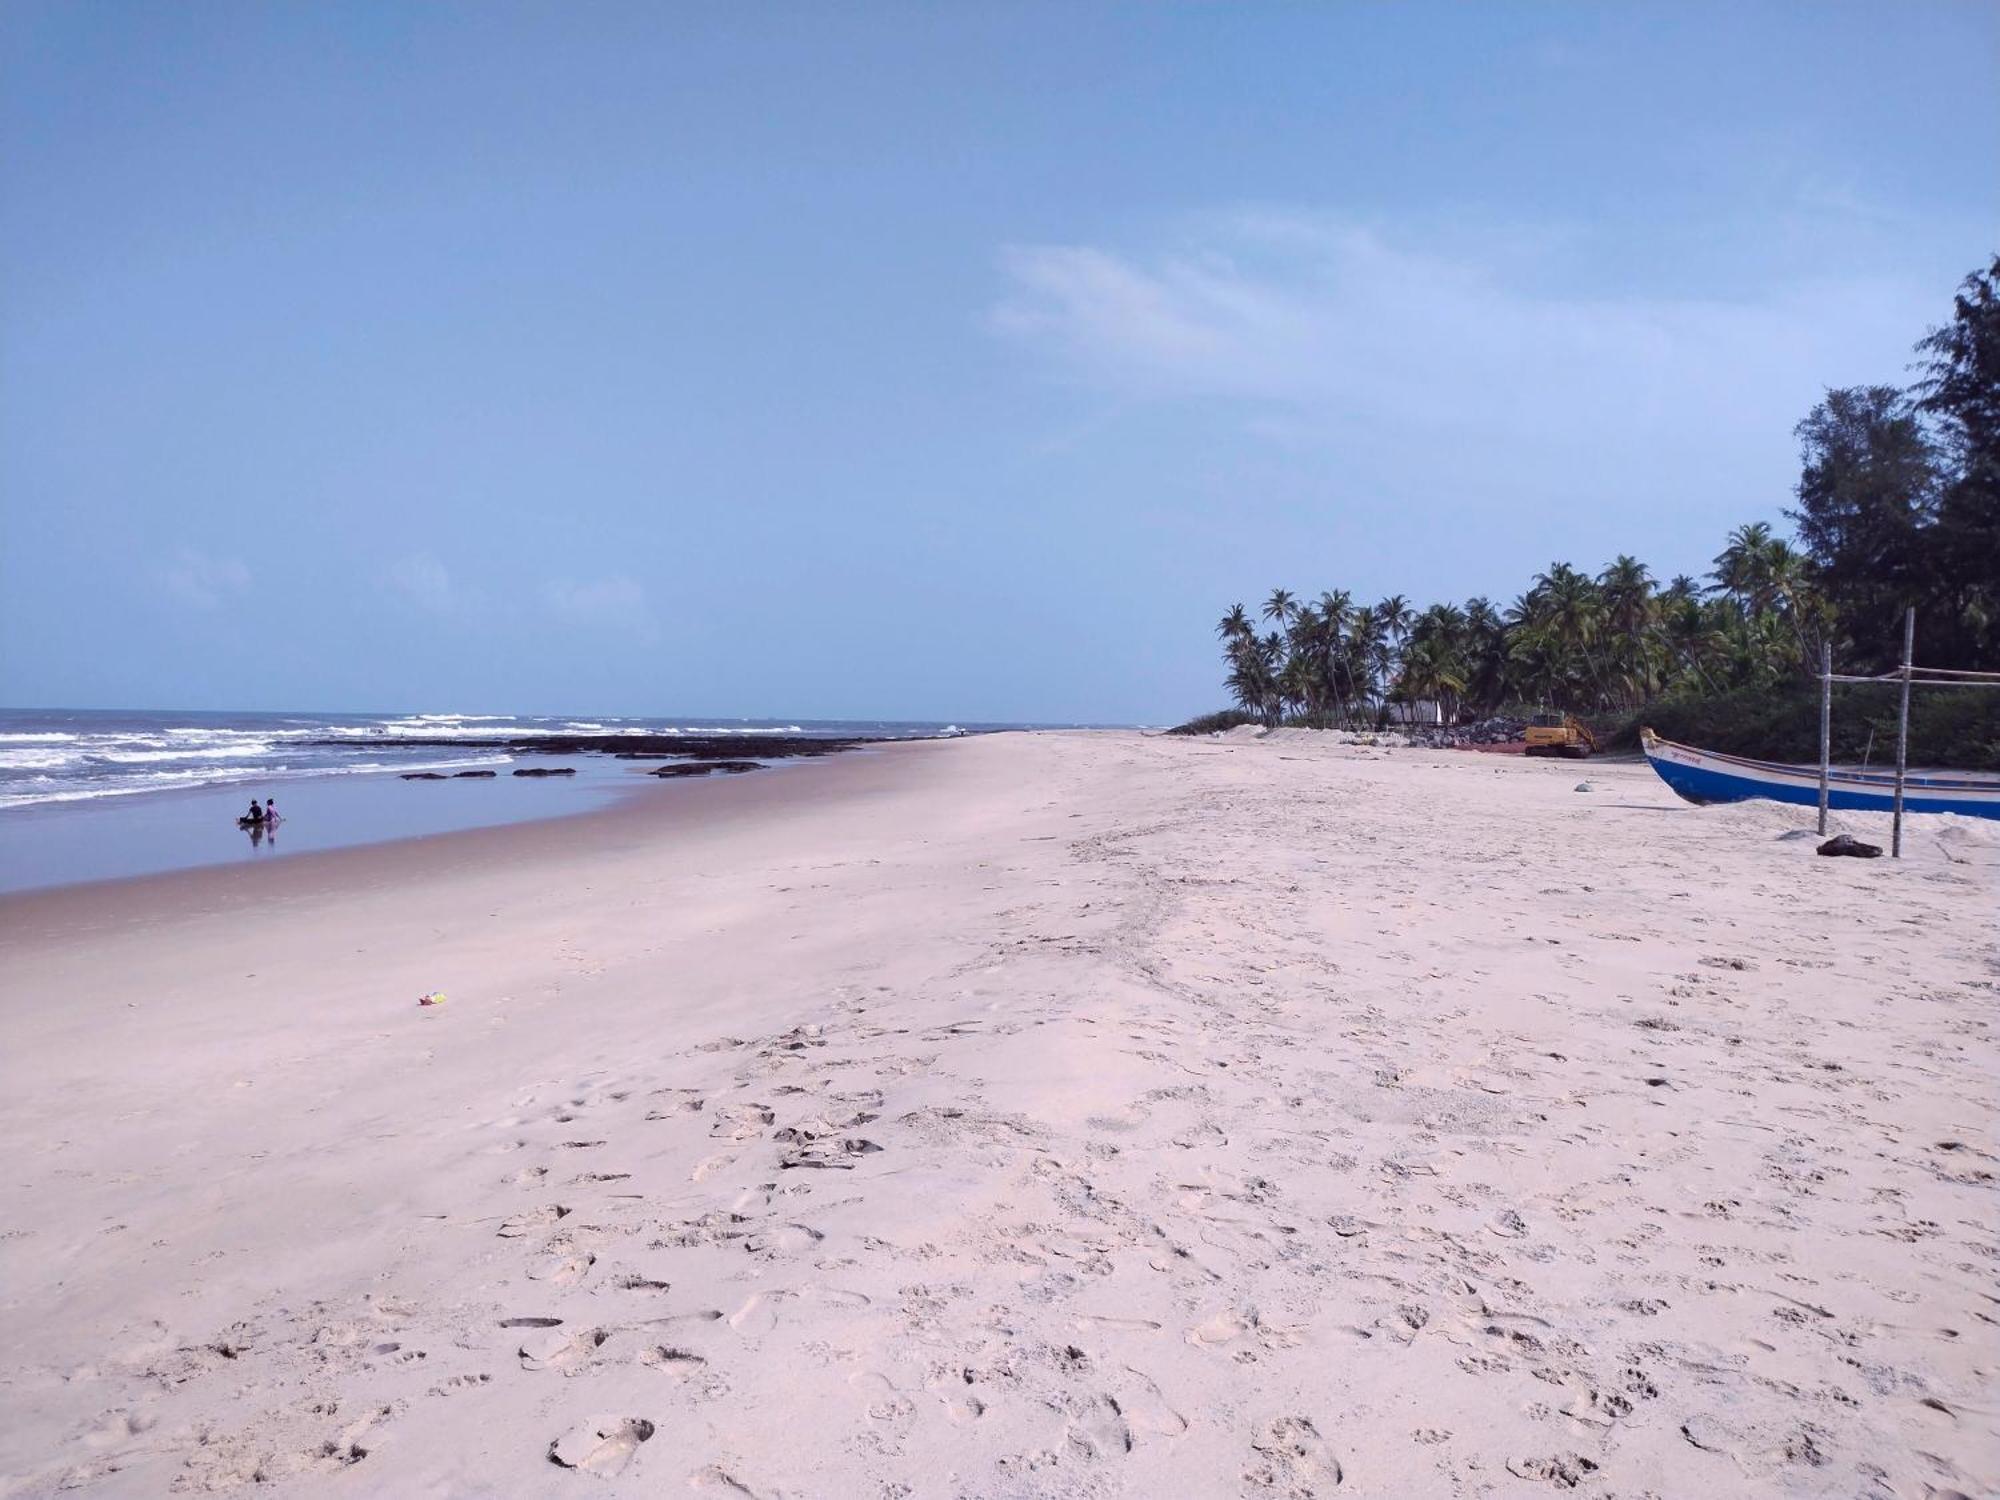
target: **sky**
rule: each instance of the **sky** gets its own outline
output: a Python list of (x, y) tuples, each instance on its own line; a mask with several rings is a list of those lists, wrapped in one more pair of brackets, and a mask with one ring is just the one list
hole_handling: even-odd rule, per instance
[(235, 4), (8, 3), (0, 8), (0, 704), (1165, 723), (1223, 703), (1214, 622), (1273, 589), (1508, 601), (1555, 559), (1592, 569), (1632, 551), (1662, 576), (1703, 572), (1733, 525), (1782, 518), (1799, 465), (1792, 429), (1827, 386), (1908, 380), (1912, 345), (2000, 243), (2000, 4), (1547, 5)]

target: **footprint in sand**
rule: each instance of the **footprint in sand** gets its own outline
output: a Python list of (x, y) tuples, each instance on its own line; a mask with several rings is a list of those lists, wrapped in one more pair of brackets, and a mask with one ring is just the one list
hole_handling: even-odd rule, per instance
[(1502, 1210), (1487, 1222), (1486, 1228), (1492, 1233), (1507, 1238), (1517, 1238), (1527, 1233), (1528, 1227), (1526, 1220), (1519, 1212), (1511, 1208)]
[(586, 1472), (600, 1478), (615, 1477), (627, 1468), (640, 1446), (653, 1437), (656, 1426), (647, 1419), (615, 1416), (596, 1416), (587, 1419), (550, 1443), (548, 1455), (550, 1462), (558, 1466)]
[(1571, 1399), (1560, 1408), (1561, 1414), (1587, 1425), (1607, 1428), (1631, 1413), (1634, 1407), (1631, 1399), (1617, 1392), (1597, 1390), (1572, 1378), (1564, 1383), (1571, 1392)]
[(725, 1152), (710, 1156), (698, 1163), (690, 1172), (690, 1180), (699, 1182), (730, 1167), (737, 1159), (735, 1154)]
[(722, 1321), (725, 1315), (717, 1309), (701, 1309), (661, 1317), (646, 1319), (630, 1326), (665, 1331), (691, 1324), (698, 1325)]
[(725, 1106), (714, 1112), (714, 1121), (709, 1132), (711, 1136), (735, 1140), (744, 1140), (758, 1135), (775, 1121), (775, 1112), (770, 1106), (762, 1104), (738, 1104)]
[(1086, 1314), (1080, 1314), (1074, 1319), (1080, 1331), (1129, 1332), (1156, 1332), (1163, 1326), (1160, 1322), (1147, 1318)]
[(1565, 1490), (1575, 1488), (1599, 1468), (1598, 1462), (1580, 1454), (1571, 1453), (1524, 1459), (1509, 1460), (1506, 1465), (1508, 1471), (1519, 1478), (1545, 1481)]
[(670, 1290), (670, 1285), (667, 1281), (650, 1278), (634, 1273), (618, 1275), (611, 1284), (618, 1290), (645, 1292), (664, 1292)]
[(582, 1366), (609, 1337), (607, 1331), (594, 1329), (575, 1333), (552, 1330), (524, 1340), (517, 1351), (523, 1369), (567, 1371)]
[(1131, 1429), (1117, 1400), (1107, 1395), (1090, 1398), (1081, 1408), (1071, 1414), (1067, 1430), (1068, 1441), (1098, 1458), (1116, 1457), (1130, 1452), (1134, 1445)]
[(873, 1299), (862, 1293), (838, 1288), (812, 1287), (806, 1289), (802, 1294), (821, 1306), (842, 1311), (857, 1311), (872, 1305)]
[(83, 1436), (85, 1444), (93, 1448), (104, 1448), (124, 1444), (152, 1429), (157, 1423), (157, 1417), (149, 1413), (119, 1410), (109, 1413), (92, 1429)]
[(754, 1215), (770, 1209), (777, 1184), (773, 1183), (762, 1183), (742, 1190), (730, 1206), (730, 1212), (740, 1216)]
[(720, 1492), (729, 1496), (747, 1497), (747, 1500), (759, 1500), (759, 1494), (747, 1484), (717, 1465), (709, 1465), (691, 1476), (688, 1482), (691, 1489)]
[(1298, 1328), (1267, 1324), (1255, 1308), (1222, 1311), (1187, 1332), (1187, 1341), (1199, 1348), (1219, 1348), (1247, 1334), (1253, 1335), (1258, 1344), (1267, 1349), (1282, 1349), (1295, 1347), (1303, 1340)]
[(978, 1397), (967, 1394), (942, 1394), (940, 1398), (947, 1421), (956, 1426), (969, 1425), (983, 1417), (987, 1409), (985, 1402)]
[(1252, 1439), (1253, 1461), (1243, 1476), (1247, 1496), (1282, 1496), (1289, 1500), (1304, 1500), (1327, 1493), (1342, 1483), (1342, 1467), (1309, 1418), (1288, 1415), (1266, 1424)]
[(881, 1152), (884, 1148), (874, 1141), (863, 1138), (848, 1138), (837, 1141), (819, 1141), (789, 1152), (780, 1159), (779, 1167), (786, 1170), (803, 1169), (853, 1170), (856, 1158)]
[(443, 1396), (459, 1393), (490, 1384), (492, 1376), (484, 1372), (454, 1375), (447, 1378), (430, 1388), (426, 1394), (432, 1396)]
[(543, 1206), (505, 1219), (496, 1232), (500, 1237), (509, 1238), (524, 1237), (559, 1221), (572, 1211), (566, 1206), (552, 1204)]
[(529, 1269), (526, 1274), (530, 1280), (546, 1281), (555, 1286), (570, 1286), (578, 1284), (587, 1277), (596, 1259), (594, 1254), (579, 1253), (553, 1256)]
[(1114, 1380), (1112, 1393), (1132, 1434), (1171, 1438), (1180, 1437), (1189, 1427), (1186, 1418), (1168, 1403), (1158, 1385), (1143, 1372), (1128, 1366)]
[(824, 1240), (824, 1234), (806, 1225), (793, 1223), (781, 1225), (770, 1230), (753, 1233), (745, 1238), (744, 1247), (747, 1252), (774, 1255), (798, 1254), (810, 1250)]
[(1249, 1326), (1246, 1320), (1229, 1311), (1214, 1315), (1188, 1331), (1187, 1340), (1198, 1347), (1207, 1348), (1216, 1348), (1228, 1343), (1242, 1335)]
[(774, 1291), (752, 1294), (738, 1310), (729, 1316), (728, 1321), (732, 1329), (746, 1336), (759, 1336), (769, 1332), (775, 1327), (778, 1320), (780, 1304), (795, 1295), (789, 1292)]
[(871, 1398), (866, 1408), (866, 1414), (871, 1420), (881, 1422), (901, 1422), (913, 1416), (917, 1409), (916, 1404), (909, 1396), (899, 1391), (887, 1377), (875, 1372), (862, 1372), (850, 1378), (850, 1384), (861, 1390)]
[(667, 1374), (683, 1382), (698, 1374), (708, 1364), (705, 1357), (686, 1349), (670, 1345), (654, 1345), (643, 1349), (638, 1356), (639, 1363)]

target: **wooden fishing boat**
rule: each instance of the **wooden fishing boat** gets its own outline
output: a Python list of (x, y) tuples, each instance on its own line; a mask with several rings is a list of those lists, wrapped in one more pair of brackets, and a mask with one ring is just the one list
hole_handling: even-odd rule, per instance
[[(1642, 748), (1653, 769), (1680, 797), (1701, 804), (1763, 799), (1817, 807), (1819, 795), (1818, 767), (1768, 762), (1700, 750), (1660, 738), (1649, 728), (1641, 730)], [(1904, 810), (1913, 813), (1942, 813), (2000, 819), (2000, 779), (1936, 774), (1910, 774), (1905, 777)], [(1891, 811), (1894, 803), (1894, 771), (1835, 771), (1828, 778), (1829, 807), (1836, 810)]]

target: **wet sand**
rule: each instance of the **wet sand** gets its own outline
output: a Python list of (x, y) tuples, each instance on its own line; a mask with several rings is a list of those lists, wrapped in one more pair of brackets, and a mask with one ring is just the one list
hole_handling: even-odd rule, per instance
[(1191, 741), (1080, 733), (924, 743), (680, 789), (627, 810), (0, 900), (0, 1116), (13, 1149), (0, 1208), (0, 1493), (513, 1496), (621, 1494), (1005, 1496), (1642, 1494), (1977, 1495), (1995, 1490), (1995, 924), (2000, 842), (1990, 825), (1917, 818), (1906, 862), (1816, 859), (1791, 808), (1690, 809), (1641, 767), (1330, 747), (1307, 735)]

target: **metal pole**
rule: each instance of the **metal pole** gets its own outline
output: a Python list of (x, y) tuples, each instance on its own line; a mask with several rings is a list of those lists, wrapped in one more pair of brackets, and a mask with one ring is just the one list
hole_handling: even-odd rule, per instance
[(1905, 633), (1901, 670), (1902, 681), (1893, 806), (1892, 841), (1892, 857), (1901, 858), (1905, 783), (1907, 766), (1907, 747), (1915, 616), (1914, 606), (1906, 610)]
[(1822, 697), (1820, 717), (1820, 756), (1818, 794), (1818, 833), (1821, 838), (1826, 837), (1828, 822), (1830, 754), (1830, 718), (1832, 681), (1830, 641), (1823, 641), (1821, 654)]

